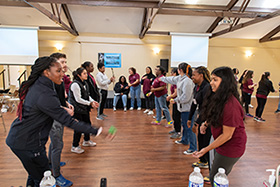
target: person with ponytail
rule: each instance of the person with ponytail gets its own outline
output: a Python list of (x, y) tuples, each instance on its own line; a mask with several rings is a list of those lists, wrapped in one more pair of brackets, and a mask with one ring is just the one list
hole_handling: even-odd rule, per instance
[(86, 81), (89, 87), (89, 89), (90, 97), (94, 100), (98, 102), (100, 101), (100, 96), (98, 87), (96, 83), (96, 81), (91, 73), (94, 71), (94, 67), (92, 63), (93, 62), (87, 61), (82, 64), (82, 66), (85, 70), (86, 69), (88, 76)]
[(174, 142), (177, 144), (183, 144), (185, 145), (190, 144), (190, 146), (188, 150), (183, 152), (185, 153), (183, 154), (191, 154), (195, 151), (197, 150), (197, 146), (196, 135), (192, 131), (192, 127), (188, 128), (187, 123), (192, 102), (193, 93), (194, 85), (193, 81), (190, 79), (192, 75), (192, 70), (190, 65), (184, 62), (178, 65), (178, 71), (179, 75), (177, 76), (166, 77), (162, 77), (161, 80), (162, 81), (169, 84), (176, 84), (177, 88), (177, 97), (169, 102), (172, 104), (177, 103), (177, 108), (180, 113), (181, 111), (181, 120), (183, 128), (183, 131), (181, 140), (178, 140)]
[(211, 89), (206, 94), (203, 103), (202, 110), (200, 114), (205, 121), (200, 128), (202, 134), (206, 134), (206, 129), (211, 127), (211, 131), (214, 139), (214, 142), (197, 152), (193, 153), (194, 158), (199, 158), (201, 157), (211, 150), (215, 149), (215, 154), (213, 163), (210, 172), (210, 177), (211, 185), (214, 186), (213, 181), (216, 174), (219, 168), (224, 168), (227, 176), (230, 173), (234, 165), (241, 157), (245, 153), (247, 137), (243, 120), (244, 116), (244, 112), (240, 103), (239, 98), (236, 81), (230, 67), (220, 67), (213, 70), (211, 74), (211, 83), (210, 81)]
[(256, 109), (255, 114), (254, 120), (260, 122), (265, 122), (265, 120), (261, 117), (266, 103), (268, 94), (271, 92), (276, 92), (271, 81), (269, 80), (270, 76), (270, 72), (264, 72), (261, 77), (261, 79), (259, 82), (259, 86), (257, 90), (256, 96), (257, 100), (257, 104), (258, 104)]
[(254, 72), (250, 70), (248, 70), (248, 71), (244, 77), (242, 81), (242, 97), (243, 101), (245, 104), (245, 110), (246, 114), (244, 114), (248, 117), (252, 117), (254, 116), (249, 113), (249, 106), (251, 102), (251, 97), (254, 90), (254, 88), (257, 84), (255, 82), (254, 84), (252, 79), (254, 75)]
[(86, 133), (92, 133), (92, 135), (97, 136), (102, 132), (102, 127), (98, 128), (95, 128), (81, 121), (80, 122), (70, 116), (68, 112), (73, 112), (67, 108), (62, 106), (57, 96), (57, 94), (54, 88), (54, 84), (60, 85), (63, 81), (63, 72), (60, 64), (56, 58), (48, 57), (39, 57), (31, 68), (31, 73), (27, 80), (22, 83), (19, 90), (20, 103), (17, 111), (18, 117), (13, 121), (8, 135), (6, 139), (6, 143), (18, 158), (19, 158), (28, 174), (27, 186), (38, 187), (45, 171), (50, 170), (45, 146), (48, 140), (49, 133), (52, 127), (53, 121), (54, 119), (63, 125), (78, 131)]
[[(195, 68), (192, 74), (192, 79), (195, 84), (194, 93), (194, 98), (191, 107), (188, 122), (188, 128), (189, 126), (190, 128), (193, 117), (196, 119), (194, 125), (196, 126), (193, 128), (196, 132), (197, 125), (199, 130), (199, 127), (200, 128), (202, 121), (200, 113), (201, 113), (203, 102), (204, 97), (209, 90), (210, 88), (210, 73), (206, 67), (200, 66), (196, 68)], [(211, 132), (210, 128), (208, 128), (205, 134), (201, 134), (198, 130), (197, 141), (198, 139), (198, 146), (199, 150), (200, 150), (209, 145), (210, 140), (211, 136)], [(193, 167), (208, 168), (209, 168), (209, 155), (207, 152), (206, 154), (199, 158), (199, 161), (192, 164)], [(196, 118), (197, 114), (199, 116), (197, 120)]]

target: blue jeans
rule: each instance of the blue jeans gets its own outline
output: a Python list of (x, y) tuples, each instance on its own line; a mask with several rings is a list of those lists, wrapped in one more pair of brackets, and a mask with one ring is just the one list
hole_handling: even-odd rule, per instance
[(166, 95), (167, 97), (166, 93), (165, 95), (159, 97), (155, 97), (155, 101), (156, 113), (156, 119), (159, 123), (161, 121), (161, 117), (162, 111), (163, 111), (166, 117), (167, 122), (170, 122), (171, 120), (171, 119), (170, 115), (169, 110), (166, 103)]
[(141, 86), (139, 83), (139, 85), (135, 87), (131, 86), (133, 87), (130, 87), (131, 103), (131, 107), (135, 108), (134, 107), (134, 103), (135, 97), (136, 95), (137, 102), (137, 106), (138, 108), (141, 107), (141, 101), (140, 94), (141, 90)]
[(127, 103), (127, 95), (125, 94), (121, 95), (115, 95), (114, 98), (113, 103), (113, 107), (116, 107), (117, 104), (119, 99), (120, 99), (120, 96), (122, 98), (123, 106), (126, 107)]
[(181, 118), (183, 129), (182, 137), (181, 140), (183, 144), (190, 144), (189, 150), (194, 151), (198, 150), (197, 149), (197, 143), (196, 136), (194, 132), (192, 132), (192, 128), (194, 124), (194, 117), (193, 117), (191, 122), (191, 126), (192, 127), (188, 128), (187, 123), (189, 116), (189, 112), (181, 112)]

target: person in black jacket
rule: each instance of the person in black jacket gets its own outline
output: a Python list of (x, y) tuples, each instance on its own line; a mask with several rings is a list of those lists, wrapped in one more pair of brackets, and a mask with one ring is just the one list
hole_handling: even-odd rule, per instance
[(262, 118), (261, 117), (266, 103), (268, 94), (271, 92), (275, 92), (272, 82), (269, 80), (270, 76), (270, 72), (264, 72), (262, 75), (261, 79), (259, 82), (259, 86), (257, 90), (256, 96), (258, 105), (256, 109), (255, 114), (254, 120), (258, 121), (259, 122), (264, 122), (266, 121)]
[[(99, 104), (90, 97), (89, 91), (89, 87), (86, 81), (88, 77), (87, 71), (82, 67), (78, 67), (76, 71), (73, 72), (74, 81), (71, 83), (69, 91), (69, 101), (74, 107), (74, 116), (77, 120), (82, 121), (90, 125), (90, 114), (89, 114), (91, 107), (93, 107)], [(79, 131), (74, 130), (73, 141), (71, 152), (77, 153), (80, 154), (84, 152), (84, 148), (83, 150), (79, 145), (82, 133)], [(84, 140), (82, 144), (83, 146), (90, 147), (96, 146), (96, 143), (90, 140), (90, 134), (88, 133), (84, 133)]]
[(94, 70), (94, 67), (92, 63), (88, 61), (87, 61), (82, 64), (82, 66), (85, 70), (86, 69), (88, 76), (86, 81), (89, 87), (90, 97), (94, 100), (98, 102), (100, 101), (100, 97), (99, 90), (97, 86), (96, 80), (94, 78), (91, 74)]
[(113, 106), (113, 110), (116, 111), (116, 106), (117, 104), (119, 99), (122, 98), (122, 101), (124, 106), (124, 110), (126, 113), (127, 109), (127, 97), (129, 93), (129, 87), (127, 81), (126, 83), (126, 78), (124, 76), (120, 76), (118, 84), (117, 82), (114, 88), (115, 93), (114, 94)]
[[(61, 66), (54, 57), (41, 57), (36, 60), (34, 65), (31, 67), (32, 71), (27, 81), (24, 81), (20, 87), (19, 93), (20, 101), (18, 108), (18, 117), (13, 121), (8, 135), (6, 139), (6, 143), (14, 153), (21, 161), (28, 174), (27, 186), (35, 187), (39, 187), (40, 180), (43, 178), (43, 174), (45, 171), (50, 169), (49, 166), (45, 145), (48, 140), (49, 133), (54, 120), (68, 127), (84, 133), (91, 133), (97, 137), (102, 131), (102, 127), (98, 128), (95, 128), (83, 122), (80, 122), (71, 117), (67, 112), (69, 109), (62, 107), (54, 88), (54, 84), (61, 84), (63, 80), (62, 81), (63, 74)], [(93, 106), (98, 107), (98, 103)]]
[[(210, 91), (210, 73), (205, 67), (201, 66), (200, 66), (196, 68), (195, 69), (192, 74), (192, 79), (195, 84), (194, 91), (194, 99), (192, 103), (188, 121), (188, 126), (191, 127), (191, 123), (195, 120), (195, 127), (192, 129), (196, 131), (197, 126), (199, 126), (198, 130), (199, 129), (203, 121), (199, 112), (201, 111), (204, 97), (206, 94), (209, 89)], [(198, 133), (198, 137), (197, 135), (199, 151), (200, 150), (204, 148), (208, 146), (210, 141), (211, 136), (211, 132), (210, 128), (208, 128), (205, 134), (201, 134), (199, 130)], [(199, 161), (192, 164), (193, 167), (207, 168), (209, 167), (208, 162), (209, 164), (209, 153), (206, 153), (206, 154), (199, 158)], [(196, 119), (197, 115), (200, 116)]]

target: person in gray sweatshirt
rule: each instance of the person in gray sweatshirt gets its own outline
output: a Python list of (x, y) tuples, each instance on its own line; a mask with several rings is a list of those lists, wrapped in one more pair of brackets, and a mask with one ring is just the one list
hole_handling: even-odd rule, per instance
[(177, 108), (181, 113), (181, 118), (183, 129), (182, 137), (180, 141), (175, 141), (175, 143), (179, 144), (183, 144), (185, 145), (190, 144), (190, 146), (188, 150), (183, 152), (185, 153), (184, 154), (190, 155), (195, 151), (197, 150), (197, 145), (196, 136), (192, 131), (193, 122), (190, 128), (188, 128), (187, 123), (191, 106), (193, 97), (193, 92), (194, 86), (195, 86), (193, 82), (190, 78), (192, 74), (192, 71), (191, 66), (186, 63), (182, 62), (184, 63), (180, 63), (178, 67), (178, 71), (179, 75), (178, 76), (166, 77), (160, 77), (161, 81), (170, 84), (176, 85), (177, 87), (177, 96), (175, 99), (170, 101), (171, 104), (176, 103), (177, 103)]

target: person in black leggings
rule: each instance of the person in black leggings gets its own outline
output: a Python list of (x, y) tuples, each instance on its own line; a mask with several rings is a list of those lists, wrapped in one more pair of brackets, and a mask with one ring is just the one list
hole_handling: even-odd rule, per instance
[(258, 105), (256, 109), (255, 114), (254, 120), (258, 121), (259, 122), (265, 122), (265, 120), (261, 117), (267, 100), (267, 97), (270, 92), (275, 92), (275, 90), (271, 81), (269, 80), (270, 76), (270, 72), (264, 72), (262, 75), (261, 79), (259, 82), (259, 86), (257, 90), (256, 96)]
[(248, 117), (252, 117), (254, 116), (249, 113), (249, 105), (251, 101), (251, 96), (254, 90), (254, 88), (257, 84), (255, 82), (254, 84), (252, 79), (254, 75), (254, 72), (250, 70), (248, 70), (247, 74), (245, 76), (242, 81), (242, 98), (245, 104), (245, 110), (246, 114), (244, 114)]

